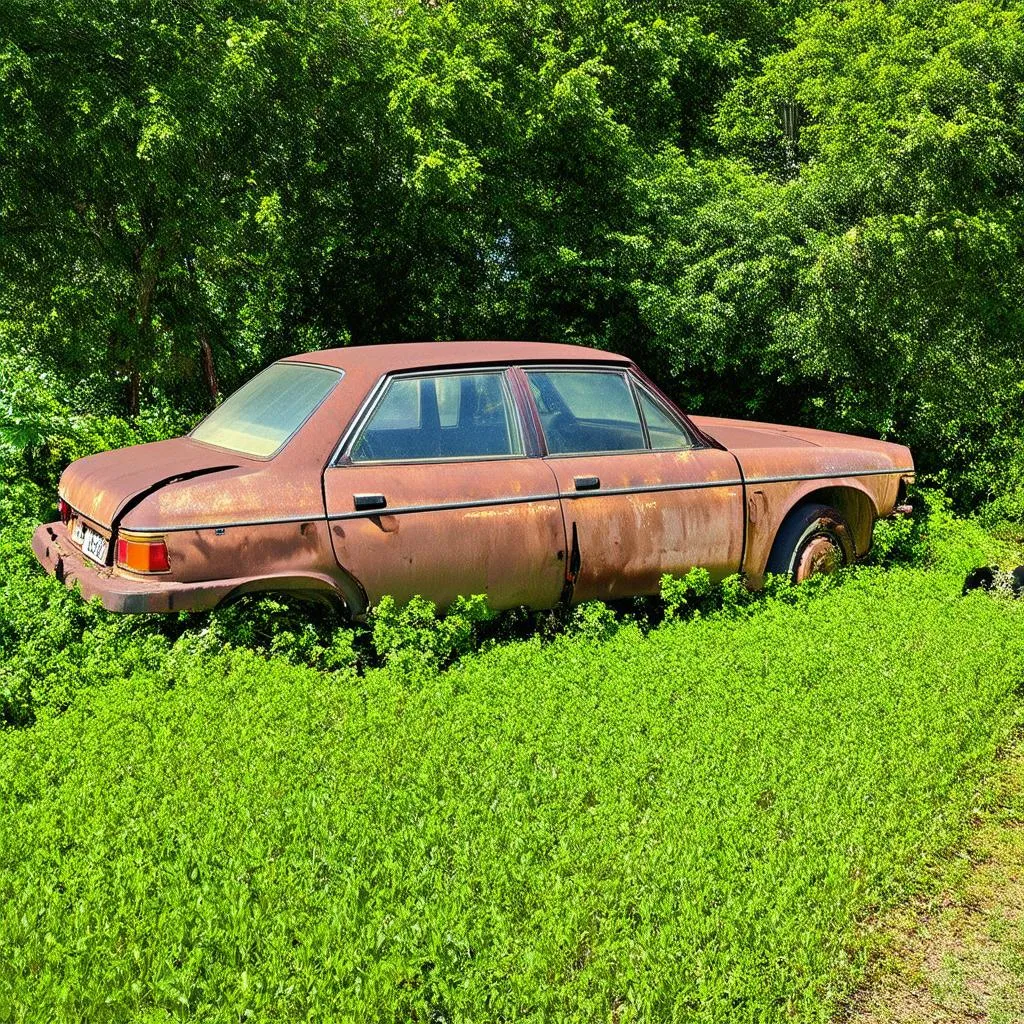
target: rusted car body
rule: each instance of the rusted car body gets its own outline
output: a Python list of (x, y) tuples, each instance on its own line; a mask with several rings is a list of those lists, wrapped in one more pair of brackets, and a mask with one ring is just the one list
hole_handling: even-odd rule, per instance
[(704, 565), (716, 579), (741, 571), (755, 588), (768, 570), (788, 572), (796, 578), (862, 557), (870, 547), (874, 521), (899, 508), (914, 470), (910, 451), (901, 445), (816, 430), (682, 414), (626, 357), (581, 347), (521, 342), (449, 342), (343, 348), (292, 356), (259, 375), (185, 437), (93, 455), (69, 465), (59, 485), (60, 520), (38, 527), (32, 547), (45, 569), (113, 611), (150, 612), (208, 609), (258, 591), (328, 599), (356, 618), (387, 593), (401, 601), (419, 593), (444, 607), (458, 595), (486, 594), (495, 609), (657, 593), (661, 576)]

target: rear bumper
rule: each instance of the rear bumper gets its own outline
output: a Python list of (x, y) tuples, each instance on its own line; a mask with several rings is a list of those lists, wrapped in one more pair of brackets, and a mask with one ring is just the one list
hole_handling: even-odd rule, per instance
[(39, 526), (32, 537), (33, 552), (46, 571), (68, 587), (78, 585), (85, 599), (98, 598), (103, 606), (110, 611), (132, 613), (165, 613), (183, 610), (197, 611), (211, 609), (240, 586), (248, 582), (248, 578), (195, 583), (182, 583), (162, 579), (144, 580), (121, 575), (110, 569), (90, 563), (69, 539), (66, 526), (60, 521)]

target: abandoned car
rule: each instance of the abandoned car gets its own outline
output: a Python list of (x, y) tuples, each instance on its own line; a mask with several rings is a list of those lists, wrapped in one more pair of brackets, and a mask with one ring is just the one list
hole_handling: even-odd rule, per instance
[(656, 594), (662, 575), (706, 566), (714, 580), (741, 571), (755, 588), (767, 573), (788, 573), (796, 582), (855, 560), (870, 549), (874, 520), (900, 510), (915, 468), (908, 447), (813, 429), (683, 414), (625, 356), (573, 346), (522, 342), (439, 342), (343, 348), (292, 356), (271, 365), (226, 400), (185, 437), (91, 455), (68, 466), (59, 484), (59, 520), (37, 528), (32, 548), (48, 572), (114, 611), (149, 612), (208, 609), (257, 591), (325, 599), (356, 618), (387, 593), (401, 601), (420, 594), (443, 607), (459, 595), (485, 594), (494, 609)]

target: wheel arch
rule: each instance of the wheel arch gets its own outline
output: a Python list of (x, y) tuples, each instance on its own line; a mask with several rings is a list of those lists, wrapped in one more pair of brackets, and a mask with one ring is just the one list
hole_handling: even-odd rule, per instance
[(861, 558), (870, 551), (874, 521), (878, 518), (878, 511), (873, 496), (866, 490), (854, 485), (844, 484), (815, 489), (800, 497), (787, 511), (779, 525), (780, 530), (785, 519), (797, 509), (810, 504), (821, 504), (830, 506), (839, 511), (849, 528), (854, 547), (854, 557)]
[(313, 573), (272, 575), (252, 578), (238, 585), (222, 598), (217, 607), (225, 607), (251, 594), (271, 595), (276, 594), (326, 604), (346, 619), (355, 620), (365, 613), (368, 599), (359, 584), (345, 572), (337, 578), (326, 574)]
[(755, 540), (756, 553), (753, 561), (745, 561), (744, 572), (751, 586), (760, 586), (772, 551), (779, 536), (790, 518), (801, 509), (809, 505), (821, 504), (835, 508), (849, 527), (849, 537), (853, 550), (848, 553), (851, 560), (863, 557), (870, 550), (874, 523), (878, 516), (877, 504), (870, 491), (854, 482), (816, 487), (810, 482), (805, 488), (789, 496), (788, 501), (773, 515), (770, 536), (763, 533)]

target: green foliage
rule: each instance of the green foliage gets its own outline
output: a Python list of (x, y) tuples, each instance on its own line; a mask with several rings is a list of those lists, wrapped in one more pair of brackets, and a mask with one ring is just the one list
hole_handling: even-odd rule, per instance
[(86, 604), (79, 595), (40, 571), (29, 546), (32, 523), (22, 523), (0, 529), (0, 725), (28, 725), (39, 717), (62, 712), (80, 692), (130, 677), (135, 671), (159, 667), (171, 645), (151, 621), (108, 615), (96, 604)]
[(253, 595), (206, 615), (186, 615), (181, 618), (187, 626), (186, 635), (195, 634), (201, 646), (212, 654), (226, 647), (243, 647), (264, 654), (282, 657), (296, 664), (302, 664), (328, 671), (355, 666), (358, 660), (356, 630), (339, 624), (336, 609), (305, 601), (276, 596)]
[(0, 737), (0, 990), (4, 1004), (22, 1021), (173, 1016), (180, 1019), (522, 1019), (631, 1020), (826, 1021), (865, 965), (862, 917), (917, 889), (929, 860), (960, 834), (976, 805), (979, 776), (1020, 721), (1019, 689), (1024, 658), (1024, 605), (976, 595), (961, 600), (957, 578), (935, 570), (866, 571), (797, 608), (771, 598), (756, 613), (668, 623), (645, 638), (628, 624), (602, 642), (585, 635), (499, 646), (440, 673), (424, 673), (398, 659), (363, 676), (320, 672), (243, 650), (215, 654), (191, 640), (129, 677), (82, 693), (63, 716)]
[(673, 618), (685, 611), (699, 612), (702, 600), (712, 593), (713, 587), (710, 575), (706, 569), (698, 567), (690, 570), (684, 577), (674, 577), (668, 574), (663, 575), (661, 579), (660, 596), (665, 605), (665, 618)]
[(950, 498), (937, 490), (921, 489), (915, 497), (916, 512), (911, 519), (882, 521), (876, 525), (876, 546), (881, 542), (875, 558), (879, 561), (899, 561), (936, 567), (960, 576), (981, 565), (1004, 562), (1017, 555), (1012, 545), (997, 539), (984, 525), (982, 519), (963, 519), (954, 515)]
[(570, 635), (593, 642), (601, 642), (613, 636), (619, 628), (619, 621), (614, 611), (601, 601), (587, 601), (573, 608), (566, 624), (566, 632)]
[(683, 1011), (695, 1019), (804, 1020), (821, 1020), (857, 979), (865, 954), (857, 924), (864, 914), (915, 889), (927, 860), (957, 837), (975, 804), (977, 783), (1003, 740), (1020, 724), (1024, 603), (958, 595), (963, 568), (990, 561), (996, 546), (977, 526), (952, 517), (948, 500), (925, 494), (919, 515), (886, 540), (888, 558), (925, 558), (930, 568), (858, 569), (796, 587), (776, 576), (756, 595), (736, 576), (713, 588), (705, 571), (664, 581), (667, 622), (648, 633), (597, 601), (574, 608), (558, 631), (514, 641), (534, 620), (523, 613), (492, 622), (483, 598), (460, 601), (441, 619), (426, 601), (380, 602), (369, 633), (344, 628), (309, 606), (264, 596), (205, 616), (119, 618), (86, 603), (35, 567), (27, 545), (37, 488), (25, 483), (0, 493), (10, 519), (0, 532), (0, 709), (8, 729), (0, 732), (0, 1000), (22, 1020), (170, 1015), (199, 1020), (311, 1016), (335, 1019), (528, 1017), (667, 1019)]
[[(912, 446), (920, 466), (964, 507), (1005, 490), (1007, 464), (1019, 459), (1024, 402), (1020, 370), (1022, 225), (1016, 199), (1024, 180), (1024, 156), (1017, 115), (1024, 45), (1020, 5), (989, 2), (936, 4), (930, 0), (809, 4), (808, 17), (792, 26), (790, 43), (759, 66), (748, 67), (714, 113), (720, 152), (711, 160), (662, 154), (653, 193), (672, 198), (653, 203), (645, 236), (655, 269), (634, 284), (642, 316), (654, 335), (653, 354), (691, 403), (898, 439)], [(798, 137), (785, 136), (779, 112), (787, 104), (800, 124)]]
[(994, 497), (979, 510), (979, 518), (985, 525), (992, 526), (1006, 521), (1024, 524), (1024, 438), (1017, 443), (1015, 452), (1008, 452), (1002, 461), (990, 492)]
[(875, 524), (870, 559), (873, 563), (902, 562), (914, 564), (923, 564), (928, 558), (928, 541), (923, 525), (926, 517), (919, 511), (912, 515), (882, 520)]
[[(925, 860), (957, 836), (998, 745), (1019, 725), (1024, 605), (958, 594), (964, 571), (1010, 557), (986, 529), (1024, 517), (1024, 381), (1021, 370), (1024, 149), (1019, 122), (1024, 41), (1021, 3), (846, 0), (514, 4), (506, 0), (398, 5), (366, 0), (141, 2), (0, 0), (0, 722), (0, 776), (0, 1006), (16, 1019), (535, 1019), (828, 1020), (864, 962), (857, 921), (915, 886)], [(50, 514), (62, 467), (89, 452), (181, 434), (218, 396), (282, 353), (334, 344), (469, 336), (515, 336), (594, 344), (632, 354), (691, 410), (774, 418), (904, 440), (938, 491), (919, 494), (914, 517), (877, 524), (872, 567), (796, 586), (777, 576), (755, 595), (737, 575), (714, 587), (702, 570), (662, 582), (666, 622), (642, 607), (624, 619), (599, 601), (541, 619), (523, 610), (493, 619), (479, 596), (438, 615), (428, 601), (380, 602), (368, 630), (346, 628), (305, 604), (259, 596), (209, 615), (119, 619), (40, 573), (27, 546), (32, 525)]]
[(158, 440), (186, 432), (193, 424), (189, 417), (166, 406), (151, 405), (131, 421), (96, 408), (93, 395), (78, 393), (73, 381), (42, 369), (22, 350), (4, 346), (5, 336), (0, 322), (0, 471), (11, 487), (19, 488), (30, 482), (48, 489), (46, 508), (52, 508), (60, 474), (68, 463), (95, 452)]
[[(151, 409), (157, 433), (191, 419), (271, 359), (297, 349), (422, 337), (516, 336), (578, 342), (623, 350), (639, 359), (691, 410), (784, 419), (904, 440), (961, 510), (1014, 490), (1021, 459), (1024, 389), (1020, 373), (1022, 227), (1016, 198), (1024, 184), (1024, 155), (1017, 120), (1024, 42), (1020, 3), (847, 0), (764, 4), (753, 0), (523, 5), (499, 0), (397, 7), (374, 0), (143, 2), (0, 0), (0, 310), (1, 448), (43, 453), (29, 471), (38, 483), (89, 443), (52, 446), (55, 422), (94, 417), (106, 437), (118, 416), (145, 437), (138, 415)], [(783, 132), (783, 107), (799, 129)]]
[(435, 604), (421, 597), (415, 597), (405, 605), (398, 605), (390, 596), (385, 596), (373, 609), (371, 620), (373, 645), (377, 655), (385, 664), (436, 669), (472, 651), (477, 644), (479, 633), (478, 626), (495, 617), (483, 595), (459, 597), (442, 616), (438, 617)]

